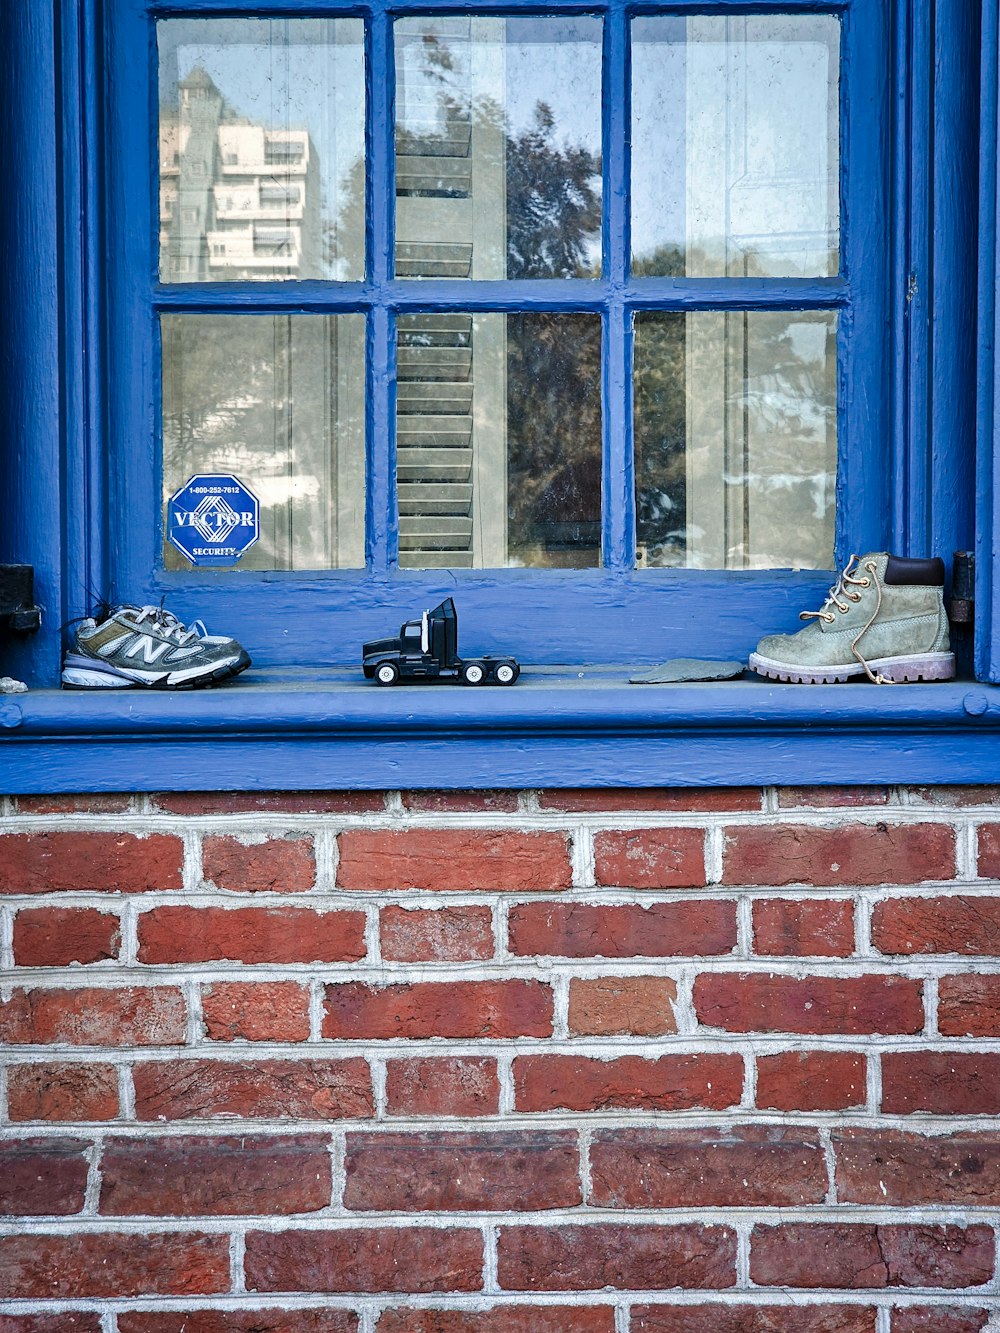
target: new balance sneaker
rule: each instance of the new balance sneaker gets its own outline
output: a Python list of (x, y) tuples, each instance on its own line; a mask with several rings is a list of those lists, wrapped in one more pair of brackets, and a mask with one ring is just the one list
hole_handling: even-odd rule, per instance
[(813, 622), (795, 634), (765, 636), (749, 659), (750, 669), (771, 679), (801, 683), (833, 683), (864, 675), (874, 683), (947, 680), (955, 677), (955, 659), (950, 649), (948, 622), (943, 601), (944, 567), (941, 559), (906, 559), (886, 553), (872, 553), (859, 558), (853, 555), (819, 610), (802, 612), (799, 618)]
[(211, 686), (238, 674), (251, 664), (250, 657), (236, 640), (207, 634), (198, 620), (189, 628), (164, 608), (123, 605), (113, 609), (100, 623), (88, 617), (77, 628), (74, 645), (63, 660), (62, 684), (65, 689), (148, 688), (176, 690)]

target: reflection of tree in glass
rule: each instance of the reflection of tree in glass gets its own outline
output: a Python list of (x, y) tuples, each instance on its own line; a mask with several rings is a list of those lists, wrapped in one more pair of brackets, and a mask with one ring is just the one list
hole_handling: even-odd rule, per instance
[[(714, 243), (710, 240), (700, 246), (669, 241), (647, 254), (633, 255), (631, 270), (634, 277), (686, 277), (719, 276), (757, 278), (784, 275), (785, 266), (775, 275), (775, 255), (761, 251), (748, 242), (740, 244), (730, 238)], [(809, 276), (795, 267), (789, 276)]]
[(638, 543), (646, 548), (648, 562), (655, 565), (683, 565), (685, 561), (686, 485), (685, 316), (673, 312), (653, 317), (641, 314), (637, 319), (635, 340), (634, 431)]
[(600, 158), (582, 146), (559, 146), (555, 139), (555, 122), (551, 109), (542, 101), (536, 105), (532, 125), (514, 137), (508, 133), (506, 157), (507, 204), (507, 270), (509, 278), (554, 278), (594, 276), (588, 255), (601, 226)]
[[(593, 315), (537, 314), (507, 317), (508, 490), (508, 543), (511, 557), (527, 563), (585, 566), (599, 563), (601, 500), (600, 320)], [(590, 276), (587, 257), (601, 226), (600, 159), (586, 148), (556, 143), (551, 109), (539, 102), (532, 124), (522, 134), (506, 136), (508, 278), (558, 278)]]
[(525, 564), (587, 566), (599, 563), (601, 500), (601, 409), (600, 376), (601, 323), (595, 315), (541, 313), (507, 316), (508, 357), (507, 402), (508, 414), (508, 542), (511, 558)]
[(659, 247), (648, 256), (632, 256), (631, 271), (633, 277), (654, 277), (658, 276), (681, 277), (686, 275), (685, 249), (680, 244), (671, 243)]

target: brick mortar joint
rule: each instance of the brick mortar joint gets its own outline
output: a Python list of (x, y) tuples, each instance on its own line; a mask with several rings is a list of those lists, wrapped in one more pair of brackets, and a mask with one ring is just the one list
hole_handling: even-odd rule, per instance
[[(406, 1115), (345, 1121), (338, 1132), (347, 1137), (405, 1134), (417, 1139), (428, 1135), (489, 1137), (512, 1132), (528, 1140), (555, 1132), (590, 1135), (627, 1130), (653, 1133), (729, 1133), (736, 1129), (778, 1129), (815, 1138), (846, 1132), (903, 1134), (931, 1143), (962, 1135), (995, 1137), (1000, 1130), (1000, 1117), (875, 1115), (863, 1112), (779, 1112), (735, 1106), (726, 1111), (700, 1109), (672, 1113), (669, 1126), (664, 1125), (663, 1112), (515, 1112), (471, 1117), (411, 1116)], [(235, 1117), (165, 1121), (16, 1121), (0, 1126), (0, 1143), (73, 1137), (82, 1140), (112, 1137), (123, 1141), (247, 1137), (328, 1139), (331, 1131), (322, 1121)]]
[(596, 853), (593, 830), (582, 823), (573, 829), (570, 835), (570, 861), (572, 886), (576, 889), (590, 889), (596, 885)]
[(308, 1010), (309, 1032), (310, 1043), (317, 1043), (323, 1040), (322, 1028), (325, 1014), (323, 982), (319, 979), (314, 977), (306, 980)]
[(234, 1294), (246, 1292), (245, 1277), (245, 1234), (239, 1231), (233, 1231), (230, 1236), (230, 1271), (231, 1289)]
[[(307, 1310), (321, 1302), (324, 1308), (357, 1312), (372, 1319), (405, 1303), (407, 1308), (475, 1312), (495, 1307), (602, 1306), (627, 1314), (631, 1305), (681, 1307), (706, 1303), (783, 1310), (793, 1307), (817, 1307), (829, 1304), (876, 1308), (880, 1313), (927, 1304), (927, 1289), (911, 1290), (899, 1288), (850, 1291), (839, 1288), (815, 1288), (790, 1291), (772, 1288), (710, 1290), (698, 1289), (661, 1291), (625, 1288), (611, 1292), (600, 1290), (537, 1292), (526, 1291), (407, 1293), (245, 1293), (205, 1296), (119, 1297), (46, 1300), (45, 1313), (103, 1313), (111, 1321), (119, 1314), (138, 1312), (167, 1312), (208, 1309), (215, 1311)], [(987, 1291), (933, 1289), (929, 1293), (939, 1298), (938, 1304), (980, 1309)], [(38, 1315), (38, 1302), (22, 1300), (0, 1302), (0, 1313), (15, 1315)], [(358, 1333), (372, 1333), (373, 1326), (362, 1323)]]
[(375, 1114), (375, 1120), (382, 1121), (388, 1119), (388, 1093), (387, 1089), (388, 1075), (388, 1061), (380, 1055), (373, 1055), (369, 1061), (369, 1067), (372, 1084), (373, 1102)]
[(329, 1148), (331, 1167), (331, 1189), (330, 1208), (333, 1213), (340, 1214), (346, 1211), (344, 1199), (347, 1185), (347, 1132), (339, 1129), (330, 1135)]
[(565, 889), (429, 889), (290, 891), (214, 889), (125, 891), (92, 889), (48, 889), (43, 891), (1, 892), (0, 909), (11, 912), (33, 909), (95, 908), (111, 915), (133, 906), (138, 915), (166, 907), (233, 910), (257, 909), (279, 911), (298, 908), (313, 913), (355, 911), (401, 906), (409, 909), (484, 906), (496, 903), (512, 906), (568, 904), (601, 907), (757, 901), (881, 903), (894, 900), (909, 901), (939, 897), (1000, 897), (1000, 883), (995, 878), (970, 881), (930, 879), (914, 883), (888, 882), (880, 884), (713, 884), (650, 888), (597, 884), (575, 885)]
[(117, 1066), (118, 1080), (119, 1110), (119, 1117), (122, 1122), (136, 1121), (136, 1097), (134, 1081), (133, 1064), (129, 1062)]
[(185, 1063), (202, 1059), (220, 1064), (279, 1059), (293, 1062), (327, 1058), (374, 1057), (383, 1060), (437, 1055), (509, 1058), (547, 1054), (573, 1055), (597, 1059), (614, 1058), (616, 1052), (650, 1059), (699, 1053), (744, 1055), (749, 1050), (761, 1057), (799, 1050), (872, 1054), (1000, 1054), (1000, 1038), (937, 1037), (930, 1041), (924, 1034), (814, 1034), (798, 1032), (730, 1033), (717, 1028), (667, 1036), (578, 1034), (564, 1036), (497, 1038), (361, 1038), (349, 1040), (325, 1039), (321, 1042), (237, 1041), (203, 1042), (197, 1045), (105, 1047), (49, 1043), (7, 1045), (0, 1053), (0, 1066), (57, 1062), (86, 1065), (96, 1062), (117, 1065)]
[(204, 882), (204, 871), (202, 855), (202, 842), (200, 834), (195, 830), (187, 827), (178, 830), (183, 844), (182, 877), (183, 888), (187, 892), (197, 892)]
[[(493, 1212), (480, 1209), (446, 1212), (322, 1210), (309, 1213), (165, 1216), (157, 1214), (109, 1215), (40, 1215), (27, 1218), (3, 1217), (0, 1237), (46, 1234), (51, 1236), (164, 1234), (181, 1235), (203, 1232), (215, 1235), (294, 1232), (318, 1234), (351, 1231), (409, 1230), (417, 1227), (437, 1231), (531, 1228), (555, 1231), (567, 1226), (610, 1227), (627, 1231), (656, 1226), (665, 1229), (704, 1226), (751, 1233), (758, 1225), (772, 1228), (842, 1225), (846, 1226), (968, 1229), (986, 1227), (996, 1240), (996, 1209), (993, 1205), (881, 1206), (819, 1204), (812, 1206), (766, 1205), (629, 1209), (589, 1207)], [(970, 1288), (983, 1293), (994, 1288), (995, 1276)]]
[(97, 1133), (94, 1137), (85, 1154), (88, 1166), (83, 1205), (81, 1212), (83, 1216), (99, 1216), (101, 1190), (103, 1182), (101, 1170), (105, 1139), (103, 1133)]
[(835, 980), (869, 978), (922, 981), (939, 976), (992, 976), (1000, 972), (1000, 958), (993, 956), (948, 954), (880, 955), (869, 957), (755, 955), (747, 958), (730, 952), (704, 955), (632, 955), (615, 959), (598, 956), (574, 957), (536, 953), (501, 959), (407, 963), (357, 961), (284, 963), (242, 963), (230, 961), (125, 965), (108, 960), (93, 964), (14, 968), (0, 975), (0, 984), (15, 989), (113, 990), (138, 986), (149, 990), (235, 982), (249, 985), (285, 982), (305, 986), (312, 978), (322, 986), (355, 982), (374, 987), (403, 984), (536, 981), (548, 985), (577, 978), (626, 977), (650, 974), (677, 978), (711, 974), (778, 977), (796, 981), (808, 978)]
[(0, 974), (7, 970), (11, 970), (15, 967), (14, 944), (14, 922), (15, 910), (7, 903), (0, 903)]
[(483, 1254), (482, 1287), (484, 1294), (497, 1294), (502, 1290), (499, 1281), (499, 1243), (500, 1225), (492, 1224), (483, 1227), (482, 1237), (483, 1241)]
[(315, 878), (311, 893), (329, 893), (335, 889), (339, 867), (339, 845), (335, 831), (325, 826), (317, 829), (313, 835), (313, 852), (315, 868)]
[(872, 1116), (879, 1116), (881, 1112), (882, 1082), (881, 1050), (866, 1052), (866, 1108)]
[(741, 1219), (733, 1224), (736, 1240), (736, 1289), (742, 1293), (749, 1291), (752, 1285), (750, 1278), (750, 1257), (752, 1224)]

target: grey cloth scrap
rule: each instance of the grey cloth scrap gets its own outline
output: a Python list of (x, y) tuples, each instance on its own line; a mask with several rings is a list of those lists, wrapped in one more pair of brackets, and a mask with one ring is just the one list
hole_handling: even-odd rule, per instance
[(638, 684), (657, 684), (691, 682), (703, 682), (732, 679), (741, 675), (745, 669), (745, 663), (734, 660), (708, 660), (688, 658), (677, 658), (651, 668), (644, 672), (630, 676), (629, 683)]

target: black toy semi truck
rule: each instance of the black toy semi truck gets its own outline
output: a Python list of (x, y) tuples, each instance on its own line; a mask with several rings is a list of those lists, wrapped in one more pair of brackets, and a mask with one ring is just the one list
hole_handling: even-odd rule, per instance
[(363, 644), (363, 669), (365, 677), (383, 686), (390, 686), (402, 681), (420, 681), (437, 680), (470, 685), (491, 684), (508, 686), (515, 683), (520, 673), (519, 663), (512, 657), (482, 656), (465, 659), (458, 656), (457, 613), (452, 599), (448, 598), (433, 610), (425, 611), (420, 619), (403, 623), (397, 638), (385, 638)]

